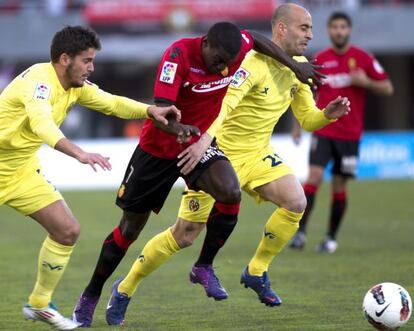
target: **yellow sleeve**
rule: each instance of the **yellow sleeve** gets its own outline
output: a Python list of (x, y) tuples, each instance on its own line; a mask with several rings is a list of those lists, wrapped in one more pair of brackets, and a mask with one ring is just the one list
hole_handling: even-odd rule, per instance
[(216, 119), (207, 130), (207, 133), (212, 137), (214, 137), (228, 115), (237, 107), (240, 102), (261, 79), (263, 72), (259, 67), (259, 62), (253, 54), (248, 55), (234, 75), (226, 94), (225, 98), (223, 100), (220, 112)]
[(29, 124), (33, 132), (43, 141), (53, 148), (59, 140), (65, 137), (52, 118), (52, 107), (50, 101), (51, 89), (51, 85), (45, 83), (41, 83), (34, 80), (25, 80), (24, 84), (21, 91), (21, 101), (24, 105), (29, 120)]
[(325, 117), (324, 111), (317, 108), (310, 88), (307, 84), (299, 83), (298, 85), (298, 89), (295, 94), (293, 100), (291, 104), (292, 110), (301, 127), (307, 131), (314, 131), (319, 129), (325, 126), (330, 123), (337, 121), (335, 120), (330, 120)]
[(78, 101), (78, 103), (84, 106), (95, 110), (105, 114), (114, 116), (125, 119), (129, 119), (148, 118), (147, 109), (150, 105), (139, 102), (132, 99), (111, 94), (98, 88), (98, 86), (87, 81), (82, 88)]

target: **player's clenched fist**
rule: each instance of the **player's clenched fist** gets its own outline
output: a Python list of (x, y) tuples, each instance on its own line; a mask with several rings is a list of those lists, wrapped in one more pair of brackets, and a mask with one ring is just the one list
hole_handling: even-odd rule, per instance
[(331, 101), (326, 107), (324, 111), (325, 117), (331, 120), (338, 119), (345, 115), (346, 115), (351, 111), (350, 106), (350, 102), (347, 97), (344, 97), (338, 96), (335, 100)]
[(156, 106), (152, 105), (148, 107), (147, 112), (150, 118), (155, 119), (155, 120), (160, 122), (165, 125), (168, 125), (168, 121), (167, 117), (171, 117), (175, 118), (177, 122), (180, 122), (181, 118), (181, 111), (177, 109), (174, 105), (170, 106), (162, 107), (158, 107)]

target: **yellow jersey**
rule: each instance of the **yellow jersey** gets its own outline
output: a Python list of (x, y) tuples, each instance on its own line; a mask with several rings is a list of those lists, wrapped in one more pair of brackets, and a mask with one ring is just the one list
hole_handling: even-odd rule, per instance
[(63, 89), (52, 63), (40, 63), (32, 66), (14, 79), (3, 91), (0, 96), (0, 185), (5, 183), (26, 171), (25, 169), (38, 166), (37, 158), (35, 154), (44, 141), (52, 148), (64, 136), (59, 127), (75, 103), (79, 104), (106, 114), (128, 119), (139, 118), (147, 118), (147, 105), (127, 98), (113, 95), (102, 90), (96, 85), (86, 81), (82, 87)]
[[(249, 157), (249, 153), (254, 153), (268, 146), (274, 127), (282, 115), (291, 107), (296, 118), (305, 130), (312, 131), (320, 128), (332, 122), (324, 116), (324, 112), (317, 108), (310, 87), (299, 81), (290, 69), (269, 57), (251, 50), (233, 77), (231, 84), (223, 101), (220, 114), (207, 131), (212, 137), (216, 136), (219, 146), (233, 162), (239, 158)], [(307, 61), (305, 57), (301, 56), (294, 59), (302, 62)]]

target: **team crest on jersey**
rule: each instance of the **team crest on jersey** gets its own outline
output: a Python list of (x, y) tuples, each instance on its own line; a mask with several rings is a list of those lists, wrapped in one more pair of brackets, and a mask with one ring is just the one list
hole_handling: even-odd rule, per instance
[(199, 203), (198, 199), (193, 198), (193, 199), (190, 200), (188, 206), (190, 211), (194, 212), (198, 211), (200, 207), (200, 203)]
[(162, 82), (170, 84), (173, 84), (175, 76), (177, 69), (178, 64), (173, 62), (165, 61), (162, 68), (159, 80)]
[(239, 88), (246, 80), (249, 76), (251, 74), (246, 70), (244, 68), (240, 67), (233, 76), (232, 80), (231, 81), (231, 85), (237, 88)]
[(297, 84), (293, 84), (291, 88), (290, 93), (291, 98), (293, 98), (296, 93), (298, 89), (298, 85)]
[(34, 94), (33, 99), (48, 100), (50, 95), (50, 92), (51, 90), (49, 86), (43, 83), (38, 83), (36, 86)]
[(351, 71), (355, 70), (357, 67), (357, 63), (355, 58), (351, 57), (352, 58), (349, 58), (348, 62), (348, 66), (350, 70)]

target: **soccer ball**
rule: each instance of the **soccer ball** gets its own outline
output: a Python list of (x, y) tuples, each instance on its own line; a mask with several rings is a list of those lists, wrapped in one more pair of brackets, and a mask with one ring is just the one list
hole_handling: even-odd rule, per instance
[(409, 319), (411, 315), (412, 305), (411, 299), (407, 291), (400, 285), (392, 283), (381, 283), (371, 288), (366, 294), (363, 301), (363, 312), (368, 322), (374, 326), (378, 330), (395, 330), (404, 325)]

